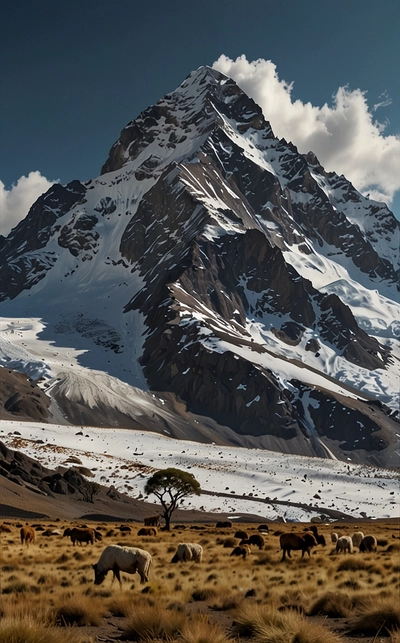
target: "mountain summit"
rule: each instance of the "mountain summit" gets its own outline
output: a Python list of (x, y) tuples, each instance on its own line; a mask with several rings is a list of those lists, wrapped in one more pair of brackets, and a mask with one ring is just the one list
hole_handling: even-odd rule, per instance
[[(312, 152), (302, 156), (293, 144), (275, 137), (260, 108), (231, 79), (208, 67), (200, 67), (177, 88), (128, 124), (112, 147), (98, 179), (51, 187), (32, 207), (25, 219), (5, 238), (1, 238), (0, 313), (7, 323), (0, 363), (39, 380), (69, 422), (130, 426), (163, 431), (172, 436), (267, 448), (279, 451), (336, 458), (395, 467), (400, 429), (397, 418), (399, 369), (399, 223), (385, 205), (362, 197), (345, 177), (326, 172)], [(35, 350), (22, 347), (18, 336), (27, 319)]]

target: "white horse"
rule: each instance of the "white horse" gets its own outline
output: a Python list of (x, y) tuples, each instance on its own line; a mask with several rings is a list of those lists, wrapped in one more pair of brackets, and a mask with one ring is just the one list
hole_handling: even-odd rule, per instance
[(141, 580), (141, 584), (145, 584), (148, 580), (149, 570), (152, 562), (152, 558), (149, 552), (138, 548), (124, 547), (117, 545), (109, 545), (103, 551), (97, 563), (93, 565), (95, 575), (94, 584), (99, 586), (104, 580), (109, 570), (113, 571), (113, 577), (112, 582), (116, 577), (122, 587), (120, 575), (120, 571), (132, 574), (138, 572)]

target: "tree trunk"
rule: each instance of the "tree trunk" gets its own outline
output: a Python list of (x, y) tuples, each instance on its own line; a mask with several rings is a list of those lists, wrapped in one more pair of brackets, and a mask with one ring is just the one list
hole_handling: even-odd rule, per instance
[(165, 529), (166, 531), (170, 531), (170, 521), (171, 517), (168, 511), (165, 511), (164, 515), (165, 525)]

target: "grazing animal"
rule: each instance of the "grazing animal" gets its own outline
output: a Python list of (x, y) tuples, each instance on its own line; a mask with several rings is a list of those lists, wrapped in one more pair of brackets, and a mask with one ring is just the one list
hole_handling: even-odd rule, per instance
[(193, 543), (179, 543), (176, 552), (172, 558), (171, 563), (183, 562), (192, 561), (200, 563), (202, 560), (203, 553), (203, 549), (201, 545)]
[(248, 538), (248, 536), (247, 532), (243, 530), (240, 530), (236, 532), (234, 536), (236, 538), (240, 538), (238, 539), (244, 540)]
[(258, 534), (251, 534), (249, 538), (248, 539), (244, 539), (238, 544), (241, 545), (253, 545), (257, 546), (260, 550), (264, 548), (265, 542), (264, 537), (260, 534), (256, 533)]
[(112, 582), (116, 577), (122, 589), (122, 582), (120, 576), (120, 571), (132, 574), (136, 572), (139, 574), (141, 584), (145, 584), (148, 580), (149, 570), (152, 562), (152, 558), (149, 552), (138, 548), (129, 547), (125, 547), (117, 545), (109, 545), (103, 551), (97, 563), (93, 565), (95, 575), (94, 584), (99, 585), (103, 582), (109, 570), (113, 571), (113, 577)]
[(269, 532), (269, 528), (267, 524), (262, 524), (257, 527), (258, 531), (265, 532)]
[(232, 551), (230, 555), (231, 556), (242, 556), (243, 559), (245, 559), (251, 554), (251, 550), (249, 546), (245, 544), (244, 545), (240, 545), (235, 547)]
[(352, 537), (353, 547), (358, 547), (359, 549), (360, 544), (362, 541), (364, 537), (364, 533), (360, 531), (356, 532), (355, 532)]
[(286, 557), (286, 552), (290, 558), (291, 556), (291, 550), (302, 550), (302, 558), (307, 551), (309, 557), (311, 548), (317, 545), (314, 535), (310, 532), (307, 532), (303, 534), (289, 533), (285, 533), (280, 536), (280, 546), (283, 551), (283, 553), (281, 561), (284, 561)]
[(119, 528), (120, 531), (123, 532), (127, 533), (131, 533), (131, 527), (127, 525), (121, 525)]
[(232, 522), (230, 521), (220, 521), (216, 523), (216, 528), (231, 528), (232, 526)]
[(0, 533), (11, 533), (12, 529), (7, 526), (8, 525), (2, 524), (0, 526)]
[(336, 545), (336, 553), (341, 553), (339, 552), (347, 553), (345, 552), (352, 553), (353, 553), (353, 545), (352, 538), (349, 536), (342, 536), (337, 540)]
[(142, 527), (138, 532), (138, 536), (156, 536), (157, 534), (157, 529), (154, 527)]
[(332, 543), (336, 543), (337, 542), (339, 537), (338, 534), (339, 533), (333, 532), (331, 534), (331, 541)]
[(61, 535), (61, 531), (56, 529), (48, 528), (42, 532), (42, 536), (48, 537), (53, 536), (57, 536)]
[(146, 526), (159, 527), (161, 526), (161, 516), (159, 515), (154, 515), (152, 516), (148, 516), (144, 518), (144, 525)]
[(27, 545), (35, 542), (35, 531), (32, 527), (28, 526), (25, 526), (21, 527), (20, 532), (21, 544), (25, 544)]
[(325, 538), (322, 534), (318, 533), (318, 527), (315, 525), (311, 525), (308, 529), (307, 527), (303, 530), (307, 531), (312, 532), (317, 542), (317, 544), (321, 544), (323, 546), (327, 545), (326, 544)]
[(366, 535), (362, 540), (359, 546), (359, 551), (362, 552), (376, 552), (377, 550), (377, 540), (374, 536), (370, 535)]
[(66, 528), (62, 537), (69, 536), (74, 546), (76, 542), (80, 545), (83, 543), (89, 544), (94, 544), (95, 540), (101, 540), (102, 538), (100, 533), (91, 528), (78, 528)]

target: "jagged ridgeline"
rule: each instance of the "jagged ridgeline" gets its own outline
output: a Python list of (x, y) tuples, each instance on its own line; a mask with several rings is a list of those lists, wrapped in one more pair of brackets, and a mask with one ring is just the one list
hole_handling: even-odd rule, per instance
[(399, 223), (384, 204), (364, 198), (344, 176), (326, 172), (312, 152), (302, 156), (292, 143), (275, 137), (260, 108), (229, 77), (204, 66), (123, 129), (97, 179), (54, 186), (35, 203), (25, 219), (1, 242), (0, 316), (42, 319), (41, 339), (81, 350), (76, 362), (57, 369), (46, 362), (35, 373), (49, 383), (48, 391), (71, 422), (116, 425), (164, 431), (171, 436), (272, 449), (284, 452), (330, 457), (395, 467), (398, 446), (399, 316)]

